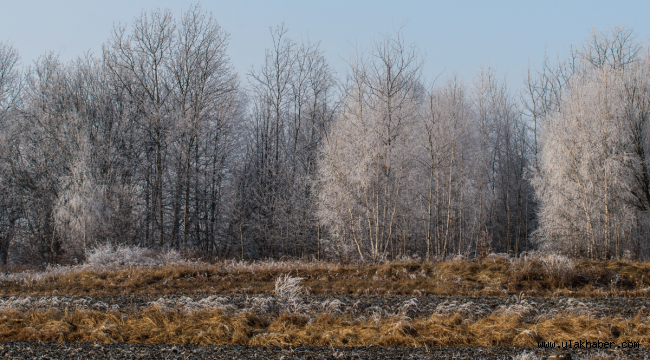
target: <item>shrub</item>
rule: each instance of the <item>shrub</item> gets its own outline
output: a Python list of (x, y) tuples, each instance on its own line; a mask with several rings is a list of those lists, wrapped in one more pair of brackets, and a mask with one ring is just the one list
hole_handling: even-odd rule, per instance
[(109, 244), (99, 246), (89, 251), (84, 267), (91, 268), (116, 268), (136, 266), (159, 265), (164, 265), (177, 263), (181, 261), (180, 254), (176, 251), (171, 249), (159, 252), (149, 249), (142, 248), (137, 246), (119, 246), (115, 247)]
[(575, 266), (572, 260), (566, 256), (558, 254), (552, 254), (548, 255), (542, 259), (542, 264), (545, 272), (549, 276), (564, 283), (571, 283), (577, 274)]
[(289, 274), (276, 278), (274, 293), (279, 303), (280, 310), (285, 312), (292, 313), (300, 311), (303, 307), (301, 295), (304, 293), (304, 288), (300, 284), (304, 278), (298, 277), (291, 277)]

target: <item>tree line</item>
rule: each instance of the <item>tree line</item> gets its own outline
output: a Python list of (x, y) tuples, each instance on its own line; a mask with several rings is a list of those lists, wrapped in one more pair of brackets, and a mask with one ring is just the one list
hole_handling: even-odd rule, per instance
[(0, 43), (0, 261), (4, 263), (72, 263), (83, 260), (90, 248), (106, 244), (176, 249), (219, 258), (300, 258), (345, 261), (376, 261), (405, 257), (482, 256), (490, 252), (519, 253), (538, 250), (595, 258), (631, 256), (648, 257), (648, 211), (650, 207), (650, 127), (650, 55), (631, 29), (616, 27), (604, 32), (594, 31), (582, 44), (572, 47), (567, 58), (553, 62), (546, 58), (540, 68), (527, 71), (523, 91), (513, 92), (491, 67), (480, 67), (473, 78), (465, 82), (455, 75), (428, 84), (421, 73), (425, 58), (417, 47), (406, 42), (400, 30), (380, 37), (367, 52), (359, 50), (349, 58), (346, 74), (334, 73), (318, 43), (291, 40), (284, 24), (270, 30), (272, 42), (260, 64), (243, 77), (237, 75), (227, 54), (229, 35), (210, 14), (196, 5), (176, 19), (168, 9), (144, 13), (128, 25), (116, 25), (98, 56), (87, 55), (63, 64), (54, 53), (42, 56), (29, 66), (22, 66), (18, 52), (8, 43)]

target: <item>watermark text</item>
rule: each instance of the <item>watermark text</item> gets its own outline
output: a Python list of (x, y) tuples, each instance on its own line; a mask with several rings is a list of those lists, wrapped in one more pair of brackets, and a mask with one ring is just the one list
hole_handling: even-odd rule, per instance
[(567, 349), (571, 348), (582, 349), (612, 349), (617, 347), (624, 348), (639, 348), (640, 346), (639, 342), (632, 342), (626, 341), (619, 344), (615, 342), (611, 341), (604, 341), (568, 340), (569, 341), (554, 342), (556, 341), (543, 342), (539, 342), (537, 345), (538, 348), (550, 348)]

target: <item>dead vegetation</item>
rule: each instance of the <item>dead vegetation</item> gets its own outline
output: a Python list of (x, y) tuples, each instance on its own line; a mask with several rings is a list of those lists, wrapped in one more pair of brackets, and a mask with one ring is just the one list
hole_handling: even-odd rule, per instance
[[(598, 341), (604, 338), (617, 343), (632, 342), (647, 344), (650, 339), (650, 313), (640, 311), (634, 316), (612, 316), (568, 299), (563, 305), (542, 311), (538, 305), (522, 295), (510, 302), (492, 309), (473, 302), (445, 301), (424, 316), (414, 316), (419, 304), (414, 297), (389, 311), (379, 306), (370, 307), (361, 312), (355, 312), (342, 308), (339, 300), (307, 301), (303, 298), (307, 290), (301, 283), (305, 278), (286, 274), (274, 279), (272, 296), (257, 295), (246, 298), (246, 305), (238, 309), (228, 302), (228, 298), (215, 295), (195, 301), (187, 297), (172, 299), (163, 297), (150, 303), (148, 307), (134, 312), (122, 312), (117, 308), (106, 307), (103, 311), (87, 310), (87, 303), (51, 301), (48, 308), (47, 299), (19, 298), (2, 302), (0, 309), (0, 338), (4, 341), (35, 341), (164, 344), (286, 346), (535, 346), (540, 342), (561, 342), (571, 338), (586, 341)], [(384, 264), (375, 269), (375, 276), (387, 276), (392, 279), (400, 278), (406, 265), (418, 269), (422, 264)], [(490, 266), (503, 267), (503, 261), (493, 261)]]
[(404, 316), (350, 318), (327, 313), (314, 317), (298, 314), (282, 313), (273, 319), (247, 312), (229, 315), (220, 310), (189, 313), (181, 311), (167, 311), (153, 307), (147, 310), (127, 316), (116, 312), (75, 311), (35, 311), (27, 313), (8, 311), (0, 313), (0, 337), (5, 341), (51, 341), (112, 343), (116, 342), (182, 344), (283, 346), (287, 345), (332, 346), (445, 346), (536, 346), (539, 341), (563, 341), (577, 338), (588, 341), (598, 341), (607, 338), (619, 344), (626, 340), (647, 344), (650, 339), (649, 319), (644, 316), (628, 319), (607, 318), (595, 319), (582, 315), (566, 315), (540, 319), (534, 322), (525, 321), (523, 317), (513, 314), (495, 313), (483, 318), (469, 318), (458, 315), (449, 316), (435, 315), (414, 320)]
[(41, 271), (5, 271), (0, 277), (0, 296), (48, 295), (91, 295), (146, 294), (238, 293), (253, 294), (269, 294), (274, 291), (276, 278), (287, 274), (302, 278), (306, 291), (313, 294), (384, 294), (499, 296), (523, 293), (527, 296), (645, 297), (650, 295), (650, 263), (615, 260), (606, 261), (572, 260), (557, 255), (517, 258), (494, 255), (480, 261), (459, 260), (449, 261), (406, 261), (377, 264), (346, 265), (321, 262), (279, 261), (249, 262), (223, 261), (210, 263), (195, 261), (179, 261), (149, 265), (136, 264), (56, 267)]

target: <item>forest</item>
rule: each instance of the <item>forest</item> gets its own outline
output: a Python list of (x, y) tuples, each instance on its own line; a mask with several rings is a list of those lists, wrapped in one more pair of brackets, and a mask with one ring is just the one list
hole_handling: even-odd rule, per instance
[(26, 65), (10, 41), (0, 43), (0, 264), (73, 264), (84, 261), (89, 251), (98, 247), (126, 245), (155, 249), (170, 249), (212, 258), (259, 259), (305, 259), (370, 262), (404, 258), (480, 257), (490, 253), (520, 254), (535, 251), (592, 259), (650, 258), (650, 48), (628, 27), (594, 30), (583, 42), (572, 46), (565, 57), (539, 59), (542, 66), (529, 68), (520, 91), (512, 91), (490, 66), (480, 67), (468, 81), (455, 74), (426, 82), (422, 74), (425, 55), (398, 30), (382, 35), (365, 50), (350, 54), (345, 74), (333, 72), (318, 42), (292, 40), (284, 23), (270, 30), (272, 45), (247, 74), (236, 74), (228, 55), (229, 35), (211, 14), (195, 5), (177, 18), (168, 9), (144, 13), (129, 24), (116, 25), (98, 54), (63, 63), (51, 52)]

